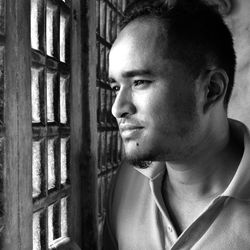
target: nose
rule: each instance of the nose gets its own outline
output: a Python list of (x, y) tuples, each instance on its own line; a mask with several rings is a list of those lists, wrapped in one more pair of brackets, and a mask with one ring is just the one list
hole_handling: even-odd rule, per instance
[(112, 113), (115, 118), (124, 118), (135, 113), (136, 111), (136, 109), (132, 99), (132, 96), (129, 90), (124, 89), (120, 89), (118, 93), (112, 106)]

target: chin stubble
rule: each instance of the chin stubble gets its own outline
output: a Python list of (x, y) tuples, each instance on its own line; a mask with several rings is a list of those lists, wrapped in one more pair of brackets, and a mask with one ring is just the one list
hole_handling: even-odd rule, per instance
[(152, 162), (153, 161), (149, 161), (135, 160), (129, 160), (130, 163), (134, 166), (141, 169), (145, 169), (151, 166)]

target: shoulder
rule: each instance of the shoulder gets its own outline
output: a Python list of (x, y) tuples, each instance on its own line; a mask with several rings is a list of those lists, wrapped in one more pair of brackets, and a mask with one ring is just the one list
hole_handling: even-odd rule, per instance
[(119, 168), (117, 172), (112, 181), (109, 192), (108, 207), (108, 211), (110, 219), (113, 225), (111, 225), (112, 228), (116, 228), (115, 224), (119, 221), (131, 214), (131, 210), (136, 209), (136, 206), (138, 206), (138, 200), (144, 198), (142, 199), (146, 199), (144, 193), (150, 193), (149, 188), (149, 181), (147, 177), (146, 177), (135, 169), (134, 166), (124, 161)]
[(248, 234), (247, 238), (248, 237), (250, 233), (250, 200), (242, 200), (234, 198), (230, 198), (224, 208), (223, 216), (229, 227), (232, 228), (235, 233), (243, 235), (246, 233)]
[(130, 210), (133, 206), (137, 197), (139, 187), (145, 182), (147, 181), (145, 177), (136, 170), (134, 168), (132, 165), (124, 161), (119, 167), (117, 173), (112, 179), (109, 190), (109, 194), (107, 204), (107, 210), (104, 229), (104, 245), (109, 247), (103, 249), (118, 249), (117, 244), (117, 228), (121, 227), (117, 225), (121, 225), (124, 227), (131, 214), (131, 210)]
[(110, 205), (113, 206), (117, 203), (121, 203), (120, 199), (122, 196), (122, 200), (124, 200), (133, 193), (137, 191), (139, 187), (143, 185), (148, 183), (148, 179), (135, 169), (134, 166), (125, 161), (120, 165), (116, 175), (114, 177), (112, 181), (109, 194), (109, 198), (111, 203)]

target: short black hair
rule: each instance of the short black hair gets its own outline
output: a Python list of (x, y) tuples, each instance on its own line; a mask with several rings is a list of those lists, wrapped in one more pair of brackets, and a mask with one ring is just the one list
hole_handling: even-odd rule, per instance
[(228, 88), (225, 96), (224, 103), (226, 109), (233, 89), (236, 64), (236, 59), (232, 35), (219, 12), (215, 7), (207, 4), (203, 1), (197, 0), (178, 0), (174, 1), (148, 0), (135, 0), (132, 4), (128, 5), (121, 23), (122, 30), (127, 24), (136, 19), (142, 17), (155, 17), (162, 20), (167, 33), (169, 52), (170, 56), (180, 60), (185, 64), (186, 64), (194, 76), (199, 74), (201, 70), (208, 66), (210, 63), (225, 70), (229, 78)]

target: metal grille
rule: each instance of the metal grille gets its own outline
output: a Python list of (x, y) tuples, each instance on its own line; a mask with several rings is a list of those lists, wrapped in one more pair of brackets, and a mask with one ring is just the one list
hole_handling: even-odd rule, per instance
[(110, 88), (107, 83), (108, 63), (108, 57), (111, 46), (119, 31), (119, 23), (126, 4), (126, 0), (114, 0), (110, 1), (106, 0), (96, 0), (96, 11), (97, 25), (96, 29), (97, 33), (97, 76), (98, 108), (97, 112), (98, 128), (98, 204), (98, 213), (99, 229), (100, 241), (101, 243), (101, 238), (104, 219), (108, 190), (111, 178), (115, 174), (121, 160), (122, 150), (122, 143), (118, 131), (117, 124), (114, 118), (111, 114), (111, 107), (115, 97), (115, 93)]
[(4, 130), (4, 65), (5, 37), (5, 2), (4, 0), (0, 0), (0, 247), (1, 249), (2, 235), (4, 227), (4, 192), (3, 188), (4, 184), (4, 139), (5, 135)]
[(31, 80), (32, 106), (32, 126), (33, 130), (32, 161), (33, 201), (33, 250), (50, 249), (60, 238), (68, 235), (68, 212), (70, 196), (70, 184), (69, 173), (70, 163), (69, 159), (70, 143), (70, 116), (69, 112), (70, 84), (70, 24), (71, 2), (68, 0), (31, 0), (31, 39), (32, 57)]

